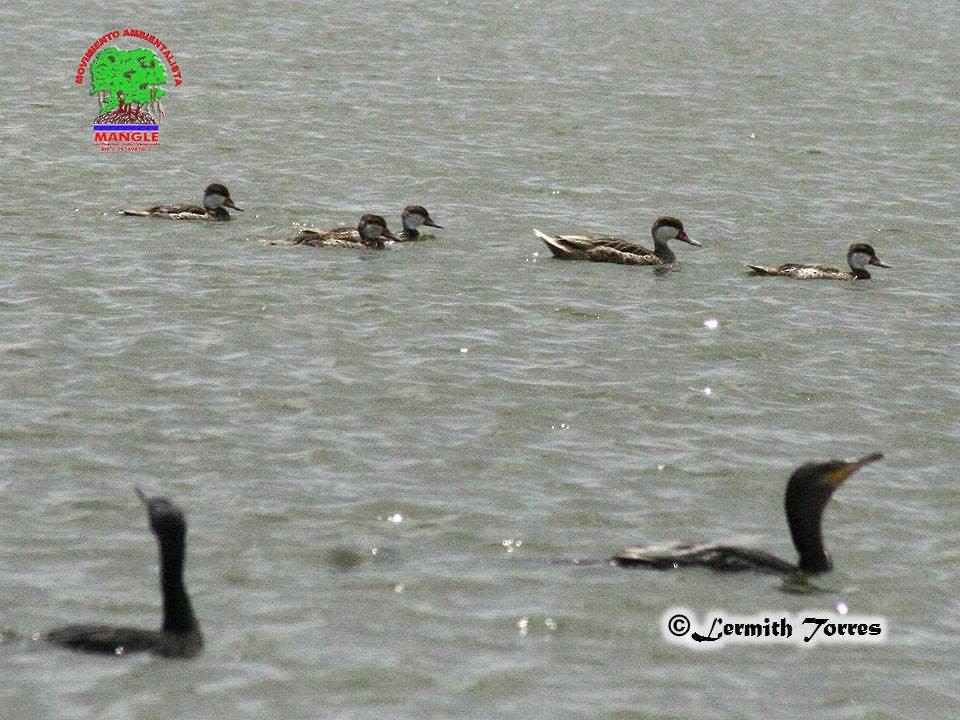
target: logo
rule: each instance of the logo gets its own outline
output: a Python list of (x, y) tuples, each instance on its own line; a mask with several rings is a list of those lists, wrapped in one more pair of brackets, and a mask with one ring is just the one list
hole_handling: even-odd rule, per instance
[[(92, 123), (93, 143), (103, 152), (148, 151), (159, 144), (159, 130), (166, 113), (162, 100), (168, 92), (164, 87), (168, 82), (167, 67), (175, 87), (183, 83), (181, 71), (168, 46), (155, 36), (135, 27), (107, 32), (90, 45), (79, 62), (74, 82), (83, 86), (85, 76), (89, 78), (90, 88), (89, 95), (96, 96), (100, 111)], [(120, 48), (109, 45), (122, 38), (142, 42), (156, 49), (160, 55), (149, 47)]]

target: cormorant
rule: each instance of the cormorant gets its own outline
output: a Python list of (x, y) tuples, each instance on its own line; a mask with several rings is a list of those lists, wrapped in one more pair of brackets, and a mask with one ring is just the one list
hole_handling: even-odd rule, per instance
[(163, 622), (160, 630), (98, 625), (71, 625), (52, 630), (40, 636), (44, 640), (79, 651), (120, 655), (146, 651), (165, 657), (193, 657), (203, 649), (203, 638), (183, 581), (183, 570), (185, 555), (186, 522), (182, 511), (169, 500), (161, 497), (147, 497), (138, 487), (134, 490), (147, 509), (150, 525), (159, 545), (161, 590), (163, 601)]
[(788, 480), (785, 496), (785, 509), (792, 538), (799, 555), (799, 561), (796, 565), (761, 550), (715, 543), (687, 543), (644, 546), (628, 548), (610, 559), (613, 564), (630, 567), (646, 567), (656, 569), (670, 569), (682, 566), (704, 566), (723, 571), (752, 571), (787, 574), (799, 571), (809, 574), (826, 572), (832, 569), (832, 562), (823, 542), (822, 529), (822, 514), (834, 491), (851, 475), (864, 466), (883, 458), (882, 453), (877, 452), (853, 461), (809, 462), (796, 469)]

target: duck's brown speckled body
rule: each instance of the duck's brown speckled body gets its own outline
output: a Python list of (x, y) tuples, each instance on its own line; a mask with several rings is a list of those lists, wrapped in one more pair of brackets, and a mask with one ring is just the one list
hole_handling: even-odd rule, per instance
[(534, 228), (534, 234), (545, 243), (555, 257), (566, 260), (581, 260), (636, 265), (662, 265), (676, 262), (676, 257), (668, 244), (669, 240), (676, 239), (695, 246), (702, 246), (687, 235), (680, 220), (670, 216), (662, 216), (655, 221), (651, 230), (654, 242), (654, 251), (639, 244), (616, 237), (596, 234), (584, 235), (566, 235), (550, 236)]
[(267, 244), (280, 245), (306, 245), (316, 247), (331, 247), (361, 249), (383, 249), (385, 245), (384, 239), (395, 241), (399, 239), (387, 227), (386, 221), (380, 216), (366, 213), (361, 219), (356, 229), (347, 227), (324, 229), (305, 228), (294, 238), (272, 241)]
[(121, 215), (146, 217), (154, 217), (175, 220), (228, 221), (232, 218), (225, 208), (229, 207), (239, 211), (243, 210), (235, 205), (226, 186), (218, 183), (214, 183), (205, 187), (203, 195), (203, 206), (199, 206), (187, 204), (175, 205), (160, 205), (142, 210), (127, 209), (119, 211)]
[(815, 264), (786, 263), (778, 266), (766, 266), (746, 264), (753, 274), (759, 275), (787, 277), (797, 279), (824, 279), (841, 280), (870, 279), (871, 275), (865, 265), (871, 265), (887, 268), (892, 267), (878, 258), (874, 249), (871, 245), (864, 243), (855, 243), (849, 246), (847, 253), (847, 261), (852, 271), (848, 272), (832, 266)]

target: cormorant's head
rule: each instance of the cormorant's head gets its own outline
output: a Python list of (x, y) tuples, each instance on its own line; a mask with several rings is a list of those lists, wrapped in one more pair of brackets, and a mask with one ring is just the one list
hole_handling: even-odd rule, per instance
[(150, 525), (153, 532), (158, 535), (166, 535), (174, 533), (184, 534), (187, 525), (182, 511), (167, 498), (159, 497), (147, 497), (140, 488), (135, 488), (135, 492), (147, 509)]
[(822, 513), (834, 491), (850, 476), (864, 466), (883, 458), (882, 453), (877, 452), (853, 461), (832, 460), (824, 462), (809, 462), (796, 469), (788, 481), (785, 498), (785, 507), (792, 538), (800, 556), (799, 569), (810, 572), (823, 572), (831, 569), (832, 563), (823, 543), (821, 528)]
[(797, 468), (792, 475), (787, 486), (786, 501), (789, 509), (792, 497), (807, 506), (817, 506), (822, 510), (833, 493), (844, 481), (863, 466), (883, 458), (883, 454), (878, 452), (853, 461), (830, 460), (825, 462), (809, 462)]

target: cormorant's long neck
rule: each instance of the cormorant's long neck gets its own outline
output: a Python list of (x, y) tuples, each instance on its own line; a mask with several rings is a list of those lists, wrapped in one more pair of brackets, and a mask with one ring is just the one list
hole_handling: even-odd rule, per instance
[(786, 510), (792, 538), (799, 555), (798, 567), (805, 572), (824, 572), (832, 569), (832, 563), (824, 545), (822, 533), (822, 515), (826, 502), (816, 497), (811, 498), (793, 497), (788, 493), (786, 504)]
[(654, 251), (658, 258), (665, 264), (674, 263), (676, 259), (675, 255), (668, 245), (667, 241), (658, 239), (654, 234)]
[(163, 615), (162, 632), (188, 632), (198, 628), (183, 580), (183, 573), (185, 553), (185, 529), (159, 537), (161, 589), (163, 600)]

